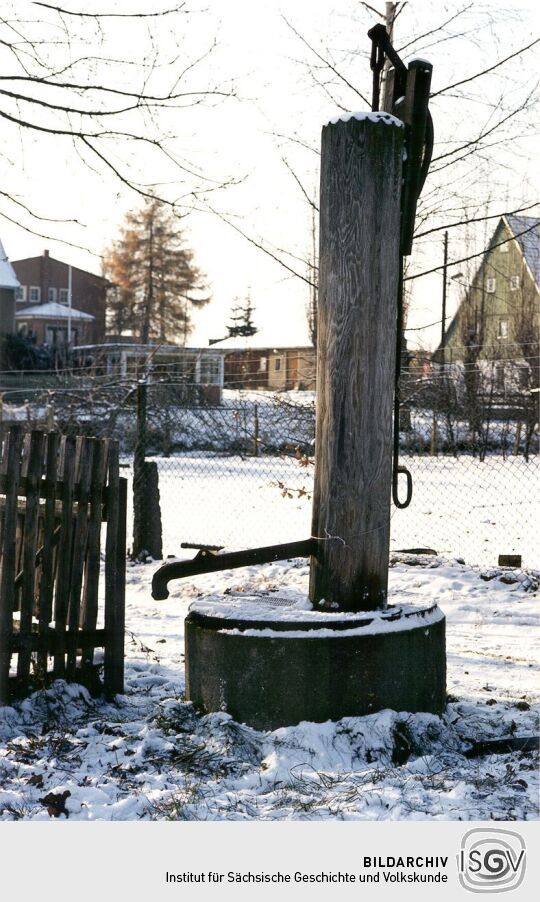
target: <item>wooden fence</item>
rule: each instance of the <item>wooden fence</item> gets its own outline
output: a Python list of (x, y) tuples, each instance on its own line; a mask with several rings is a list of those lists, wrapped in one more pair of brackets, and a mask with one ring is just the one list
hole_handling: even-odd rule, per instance
[[(23, 695), (35, 687), (60, 677), (96, 687), (99, 668), (94, 659), (94, 649), (104, 648), (103, 685), (108, 696), (123, 691), (124, 669), (126, 503), (126, 480), (119, 478), (118, 443), (79, 436), (66, 436), (36, 430), (24, 433), (20, 426), (13, 426), (4, 438), (0, 466), (0, 704), (7, 704), (12, 694)], [(106, 522), (103, 611), (98, 602), (102, 547), (102, 522)]]

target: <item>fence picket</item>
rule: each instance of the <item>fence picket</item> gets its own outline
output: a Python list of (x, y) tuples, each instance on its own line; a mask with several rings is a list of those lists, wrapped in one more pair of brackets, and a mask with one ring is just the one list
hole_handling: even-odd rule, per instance
[(6, 471), (11, 475), (5, 495), (3, 532), (0, 545), (1, 565), (0, 588), (0, 704), (7, 704), (9, 700), (9, 678), (11, 655), (11, 642), (13, 630), (13, 612), (15, 596), (16, 540), (16, 519), (20, 470), (20, 459), (22, 443), (22, 431), (20, 426), (16, 426), (11, 429), (6, 441)]
[[(76, 487), (78, 495), (77, 508), (73, 541), (72, 566), (68, 607), (68, 629), (70, 633), (76, 633), (79, 625), (81, 594), (88, 528), (88, 510), (93, 457), (97, 440), (82, 438), (78, 445), (78, 461), (76, 481)], [(77, 646), (71, 642), (74, 636), (70, 636), (70, 643), (67, 658), (67, 672), (69, 677), (73, 678), (76, 665), (76, 656)]]
[(58, 572), (56, 585), (55, 608), (54, 612), (56, 647), (55, 646), (53, 674), (57, 677), (63, 675), (65, 671), (65, 631), (70, 590), (72, 549), (73, 519), (73, 503), (75, 460), (75, 436), (66, 436), (63, 458), (61, 531), (58, 549)]
[(22, 582), (20, 608), (19, 639), (19, 650), (17, 666), (17, 676), (21, 691), (27, 690), (30, 671), (32, 643), (32, 620), (36, 579), (36, 558), (38, 531), (40, 492), (43, 458), (44, 434), (34, 430), (29, 436), (29, 440), (25, 445), (22, 468), (26, 477), (26, 505), (24, 513), (24, 525), (22, 547)]
[[(100, 547), (102, 512), (103, 486), (106, 482), (109, 442), (96, 440), (92, 465), (90, 496), (90, 512), (88, 526), (88, 537), (84, 570), (84, 590), (81, 606), (80, 623), (82, 630), (92, 630), (96, 628), (98, 612), (98, 596), (100, 565)], [(93, 648), (83, 649), (82, 660), (83, 667), (93, 665)]]
[(123, 691), (124, 679), (125, 588), (126, 527), (127, 481), (119, 478), (119, 460), (118, 443), (112, 442), (109, 453), (109, 480), (107, 500), (107, 522), (105, 578), (105, 627), (107, 638), (104, 660), (104, 686), (106, 694), (110, 696)]
[[(54, 586), (55, 566), (56, 486), (57, 475), (58, 439), (58, 433), (50, 432), (47, 437), (47, 444), (45, 469), (46, 483), (45, 506), (43, 522), (43, 540), (41, 560), (41, 576), (39, 592), (38, 615), (38, 630), (40, 638), (44, 638), (48, 631), (52, 615), (52, 606)], [(47, 669), (47, 650), (39, 650), (37, 662), (38, 675), (44, 676)]]
[[(9, 702), (12, 682), (19, 695), (30, 690), (32, 656), (36, 653), (36, 672), (40, 684), (57, 677), (80, 678), (92, 688), (96, 687), (93, 663), (95, 646), (104, 647), (107, 660), (108, 691), (123, 692), (125, 587), (126, 481), (119, 479), (118, 447), (109, 462), (109, 440), (60, 435), (37, 430), (25, 434), (23, 426), (14, 425), (5, 437), (0, 452), (0, 562), (0, 705)], [(107, 619), (110, 629), (98, 628), (101, 521), (109, 518), (106, 564), (109, 586)], [(12, 655), (17, 655), (15, 679), (10, 671)], [(13, 617), (20, 596), (20, 618)], [(81, 652), (81, 669), (77, 669), (77, 654)], [(49, 672), (49, 655), (54, 660)], [(112, 486), (107, 485), (111, 474)]]

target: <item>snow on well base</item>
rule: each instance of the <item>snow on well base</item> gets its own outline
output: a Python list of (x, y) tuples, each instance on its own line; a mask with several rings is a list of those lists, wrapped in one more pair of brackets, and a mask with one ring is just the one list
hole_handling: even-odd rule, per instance
[(193, 605), (185, 622), (187, 698), (205, 712), (226, 711), (236, 720), (264, 731), (308, 721), (319, 722), (369, 714), (387, 708), (403, 711), (441, 713), (445, 705), (446, 675), (445, 650), (445, 617), (437, 606), (394, 605), (386, 610), (356, 615), (331, 615), (284, 606), (275, 607), (269, 600), (259, 599), (240, 609), (228, 598), (221, 603)]

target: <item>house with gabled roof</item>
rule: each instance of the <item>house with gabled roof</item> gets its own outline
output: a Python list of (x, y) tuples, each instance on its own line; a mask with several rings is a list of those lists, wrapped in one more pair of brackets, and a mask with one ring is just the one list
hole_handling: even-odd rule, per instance
[(457, 375), (459, 368), (473, 368), (480, 373), (491, 374), (487, 384), (490, 392), (497, 398), (515, 396), (538, 389), (539, 380), (540, 274), (540, 218), (509, 214), (501, 217), (475, 274), (445, 334), (445, 341), (437, 348), (433, 358), (435, 363), (443, 364)]

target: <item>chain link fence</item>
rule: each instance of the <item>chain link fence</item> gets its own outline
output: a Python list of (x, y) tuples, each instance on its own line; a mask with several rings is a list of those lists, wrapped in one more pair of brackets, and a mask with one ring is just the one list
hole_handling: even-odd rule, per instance
[[(3, 423), (16, 419), (60, 429), (114, 437), (120, 441), (123, 467), (132, 489), (128, 516), (133, 520), (133, 501), (142, 472), (136, 458), (155, 465), (158, 479), (163, 555), (186, 556), (181, 543), (221, 546), (231, 550), (304, 539), (310, 535), (314, 462), (315, 396), (307, 392), (282, 393), (226, 391), (220, 406), (199, 405), (183, 384), (149, 382), (145, 387), (144, 418), (137, 404), (140, 391), (135, 381), (104, 380), (35, 392), (27, 404), (12, 404), (4, 396)], [(391, 510), (391, 549), (427, 548), (487, 570), (498, 566), (499, 555), (521, 555), (521, 573), (540, 567), (537, 537), (540, 507), (538, 432), (531, 424), (531, 393), (514, 398), (492, 397), (489, 408), (476, 404), (473, 417), (454, 388), (450, 394), (448, 372), (423, 383), (407, 374), (402, 389), (400, 453), (414, 480), (413, 500), (407, 510)], [(148, 494), (145, 481), (139, 494)]]

